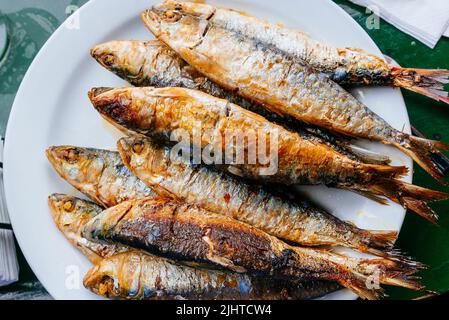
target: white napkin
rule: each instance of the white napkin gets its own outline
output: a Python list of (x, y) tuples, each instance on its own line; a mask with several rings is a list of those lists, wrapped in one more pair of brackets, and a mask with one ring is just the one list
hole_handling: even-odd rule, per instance
[(349, 0), (353, 3), (370, 8), (388, 22), (404, 32), (409, 34), (433, 49), (443, 34), (449, 37), (449, 0)]
[[(18, 281), (19, 273), (19, 269), (14, 241), (13, 232), (10, 230), (0, 230), (0, 286), (4, 286), (12, 283)], [(7, 211), (6, 204), (4, 200), (3, 175), (3, 169), (0, 169), (0, 222), (9, 224), (10, 222)], [(0, 140), (0, 162), (3, 162), (3, 142), (4, 141)]]

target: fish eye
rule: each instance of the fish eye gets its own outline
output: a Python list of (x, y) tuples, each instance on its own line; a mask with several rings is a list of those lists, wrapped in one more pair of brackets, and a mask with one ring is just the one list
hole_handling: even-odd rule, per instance
[(63, 204), (63, 208), (65, 211), (70, 212), (74, 210), (75, 206), (73, 202), (69, 200), (67, 201)]
[(105, 66), (113, 66), (115, 62), (115, 56), (111, 54), (104, 54), (101, 58), (101, 60)]
[(64, 160), (71, 164), (73, 164), (77, 162), (79, 157), (79, 151), (75, 149), (71, 149), (67, 151), (66, 151), (63, 156)]
[(140, 154), (143, 150), (143, 142), (139, 141), (140, 142), (135, 142), (132, 147), (132, 149), (136, 154)]
[(165, 21), (172, 22), (176, 22), (180, 20), (182, 16), (182, 14), (177, 10), (169, 10), (163, 13), (163, 18)]

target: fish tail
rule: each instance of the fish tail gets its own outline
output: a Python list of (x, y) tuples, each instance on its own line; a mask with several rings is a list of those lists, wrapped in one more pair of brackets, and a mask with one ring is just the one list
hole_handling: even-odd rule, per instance
[(398, 236), (398, 231), (386, 231), (368, 230), (364, 230), (364, 237), (367, 241), (367, 245), (373, 249), (368, 249), (365, 251), (370, 252), (370, 250), (385, 249), (389, 249), (393, 247), (396, 240)]
[(381, 195), (390, 199), (417, 213), (424, 218), (435, 224), (438, 220), (438, 215), (428, 206), (428, 202), (449, 199), (449, 194), (420, 187), (395, 179), (384, 179), (378, 181), (368, 188), (371, 192), (377, 195)]
[(346, 272), (342, 272), (333, 279), (356, 293), (363, 299), (373, 300), (384, 296), (384, 290), (379, 286), (383, 284), (402, 287), (417, 291), (425, 291), (424, 287), (419, 281), (420, 278), (413, 275), (426, 267), (420, 263), (406, 259), (399, 261), (395, 261), (388, 259), (362, 259), (356, 260), (354, 264), (350, 263), (346, 266)]
[(444, 173), (433, 158), (432, 156), (435, 155), (440, 154), (440, 150), (449, 150), (449, 144), (437, 141), (422, 138), (413, 136), (409, 136), (407, 140), (408, 140), (409, 144), (398, 143), (395, 145), (408, 155), (433, 177), (438, 181), (443, 184), (447, 184), (444, 180)]
[(444, 85), (449, 83), (449, 70), (443, 69), (419, 69), (407, 68), (393, 67), (392, 70), (394, 85), (407, 89), (431, 98), (435, 100), (444, 102), (449, 104), (448, 92), (444, 91)]
[(419, 282), (420, 278), (414, 275), (420, 271), (426, 269), (426, 265), (408, 258), (403, 260), (397, 261), (386, 259), (368, 259), (362, 260), (356, 270), (368, 277), (368, 280), (372, 281), (372, 285), (376, 284), (377, 280), (379, 284), (383, 284), (402, 287), (417, 291), (424, 291), (425, 289), (423, 285)]
[(361, 299), (370, 300), (376, 300), (384, 297), (384, 289), (380, 288), (375, 289), (367, 285), (369, 281), (368, 277), (362, 274), (356, 272), (352, 272), (351, 276), (335, 279), (339, 284), (351, 290), (358, 295)]

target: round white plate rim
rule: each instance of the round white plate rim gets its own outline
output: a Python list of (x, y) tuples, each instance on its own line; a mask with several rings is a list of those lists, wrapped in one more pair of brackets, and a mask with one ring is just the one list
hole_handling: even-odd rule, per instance
[[(15, 120), (20, 106), (24, 96), (26, 96), (25, 89), (30, 82), (34, 71), (41, 57), (46, 53), (53, 42), (59, 39), (64, 31), (64, 24), (62, 24), (48, 40), (35, 58), (26, 74), (18, 91), (15, 101), (13, 105), (8, 123), (5, 146), (5, 153), (4, 157), (5, 163), (5, 191), (8, 209), (11, 217), (11, 222), (16, 233), (17, 240), (28, 262), (38, 278), (46, 288), (47, 278), (49, 276), (40, 272), (40, 266), (34, 264), (33, 253), (31, 248), (24, 244), (24, 236), (21, 230), (26, 231), (22, 227), (20, 219), (13, 206), (12, 191), (9, 186), (13, 184), (14, 176), (9, 175), (10, 169), (13, 164), (14, 147), (13, 144), (15, 134), (20, 132), (20, 124)], [(91, 0), (79, 9), (79, 15), (88, 10), (92, 10), (101, 3), (106, 3), (102, 0)], [(344, 13), (347, 21), (351, 21), (352, 25), (366, 34), (360, 26), (346, 12), (333, 2), (329, 1), (333, 7)], [(347, 291), (338, 291), (333, 297), (329, 296), (329, 298), (352, 299), (357, 296)], [(57, 292), (53, 292), (49, 289), (51, 295), (56, 298), (63, 297), (67, 296)], [(366, 35), (371, 43), (377, 54), (381, 54), (373, 40)], [(405, 117), (404, 121), (407, 123), (406, 130), (409, 130), (408, 126), (409, 122), (407, 113), (405, 111)], [(148, 6), (152, 3), (148, 2)], [(407, 164), (411, 167), (411, 163)]]

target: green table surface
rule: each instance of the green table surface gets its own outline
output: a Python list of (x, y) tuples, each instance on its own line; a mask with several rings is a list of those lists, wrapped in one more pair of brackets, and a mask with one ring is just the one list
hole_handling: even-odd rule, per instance
[[(0, 10), (8, 16), (13, 27), (12, 38), (12, 49), (5, 64), (0, 69), (0, 134), (4, 134), (10, 109), (21, 81), (28, 67), (39, 50), (48, 38), (67, 17), (67, 7), (71, 5), (80, 6), (86, 2), (85, 0), (22, 0), (8, 1), (2, 0), (0, 4)], [(422, 273), (423, 281), (430, 289), (442, 292), (449, 291), (449, 201), (434, 204), (433, 208), (440, 214), (440, 226), (434, 226), (412, 213), (408, 213), (397, 244), (400, 249), (430, 267)], [(382, 20), (378, 29), (369, 29), (369, 21), (370, 13), (366, 13), (366, 9), (344, 0), (334, 1), (356, 20), (368, 33), (384, 53), (390, 56), (403, 66), (423, 68), (449, 68), (449, 39), (443, 38), (433, 50)], [(449, 142), (449, 106), (431, 100), (409, 92), (403, 92), (412, 125), (428, 137)], [(19, 299), (28, 298), (43, 299), (50, 298), (29, 267), (18, 248), (21, 269), (19, 282), (0, 289), (0, 299)], [(449, 191), (449, 189), (441, 186), (419, 168), (415, 167), (414, 184), (442, 191)], [(404, 299), (415, 298), (416, 294), (407, 290), (388, 288), (389, 298)]]

